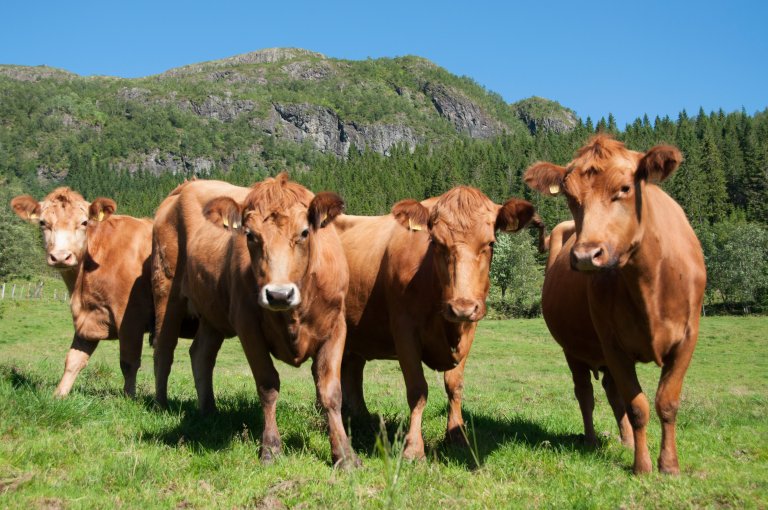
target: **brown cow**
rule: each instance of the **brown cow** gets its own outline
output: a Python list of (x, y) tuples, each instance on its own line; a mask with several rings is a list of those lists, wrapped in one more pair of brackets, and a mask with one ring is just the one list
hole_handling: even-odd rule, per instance
[(71, 308), (75, 329), (74, 339), (65, 360), (64, 374), (55, 392), (56, 396), (66, 396), (70, 391), (78, 374), (87, 364), (89, 359), (101, 340), (118, 338), (120, 346), (120, 365), (124, 378), (124, 392), (129, 395), (135, 395), (136, 375), (140, 362), (143, 333), (150, 330), (154, 319), (150, 281), (150, 263), (152, 221), (115, 214), (116, 202), (107, 198), (98, 198), (90, 204), (79, 194), (63, 186), (53, 191), (41, 203), (28, 195), (16, 196), (11, 203), (13, 210), (23, 219), (40, 225), (43, 235), (48, 265), (59, 271), (71, 296)]
[(275, 416), (280, 381), (270, 355), (296, 367), (311, 356), (318, 400), (327, 413), (333, 461), (335, 465), (350, 466), (359, 464), (342, 424), (340, 374), (346, 331), (343, 313), (348, 281), (346, 262), (336, 231), (330, 224), (343, 208), (343, 201), (332, 192), (315, 195), (282, 174), (275, 178), (269, 178), (247, 189), (216, 181), (196, 181), (185, 184), (159, 206), (154, 229), (153, 282), (158, 330), (155, 343), (155, 366), (158, 401), (162, 404), (167, 400), (167, 380), (178, 335), (179, 319), (189, 306), (200, 317), (200, 325), (190, 351), (199, 405), (204, 413), (215, 409), (211, 379), (215, 358), (224, 338), (238, 335), (256, 382), (265, 420), (260, 456), (266, 462), (282, 449)]
[[(655, 146), (645, 154), (626, 149), (623, 144), (604, 135), (596, 135), (566, 167), (540, 162), (526, 170), (525, 179), (529, 186), (549, 195), (565, 194), (575, 222), (575, 230), (547, 272), (545, 286), (548, 304), (544, 310), (548, 324), (557, 325), (551, 330), (562, 345), (583, 345), (582, 352), (591, 352), (590, 358), (582, 357), (574, 373), (605, 364), (612, 375), (633, 428), (635, 449), (634, 468), (635, 473), (651, 472), (652, 467), (646, 440), (646, 428), (649, 418), (649, 405), (636, 377), (635, 362), (654, 362), (662, 368), (655, 404), (662, 426), (662, 439), (658, 467), (661, 472), (679, 473), (675, 436), (675, 423), (682, 383), (697, 341), (706, 274), (701, 247), (680, 206), (656, 185), (676, 170), (682, 160), (681, 152), (673, 146)], [(613, 397), (612, 404), (617, 415), (618, 397)], [(596, 350), (595, 336), (601, 348)]]
[[(586, 273), (571, 270), (567, 261), (574, 238), (575, 222), (567, 221), (556, 226), (552, 231), (548, 241), (549, 252), (546, 275), (542, 291), (542, 310), (546, 324), (555, 339), (562, 347), (574, 382), (574, 391), (579, 404), (583, 419), (585, 440), (588, 445), (596, 446), (598, 442), (593, 423), (594, 397), (590, 374), (603, 373), (602, 383), (618, 424), (622, 442), (629, 447), (633, 447), (632, 430), (627, 417), (624, 403), (606, 366), (599, 340), (591, 321), (573, 321), (572, 316), (583, 317), (589, 316), (589, 303), (580, 292), (571, 292), (570, 289), (583, 289), (589, 277)], [(559, 258), (564, 258), (565, 262), (556, 263)], [(562, 248), (570, 242), (565, 250)], [(565, 309), (569, 313), (561, 313)]]
[(444, 371), (444, 382), (450, 405), (446, 435), (449, 440), (459, 441), (463, 439), (461, 408), (464, 368), (478, 322), (486, 313), (485, 301), (489, 290), (489, 271), (496, 231), (519, 231), (534, 218), (533, 205), (521, 200), (511, 199), (502, 206), (495, 204), (477, 189), (460, 185), (439, 197), (423, 201), (405, 200), (395, 204), (390, 215), (375, 217), (341, 216), (336, 221), (350, 269), (350, 286), (347, 298), (347, 346), (342, 371), (343, 404), (354, 414), (366, 413), (362, 382), (366, 359), (398, 359), (404, 376), (411, 416), (404, 457), (412, 459), (424, 457), (424, 445), (421, 431), (421, 416), (426, 403), (428, 387), (423, 374), (422, 362), (433, 369)]

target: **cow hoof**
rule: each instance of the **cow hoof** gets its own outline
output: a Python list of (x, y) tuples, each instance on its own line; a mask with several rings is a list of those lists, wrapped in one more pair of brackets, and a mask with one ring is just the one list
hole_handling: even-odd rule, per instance
[(422, 461), (426, 459), (425, 453), (423, 448), (415, 448), (407, 447), (403, 453), (403, 458), (409, 461)]
[(468, 436), (466, 430), (462, 427), (454, 427), (446, 432), (445, 438), (445, 442), (451, 445), (463, 447), (469, 447)]
[(281, 456), (281, 449), (279, 445), (277, 446), (263, 446), (260, 450), (260, 459), (261, 463), (265, 465), (269, 465), (273, 463), (277, 457)]
[(676, 458), (669, 460), (665, 460), (660, 457), (658, 463), (658, 468), (660, 472), (666, 474), (675, 476), (680, 474), (679, 464)]
[(155, 408), (163, 411), (168, 410), (168, 403), (167, 399), (163, 398), (156, 398), (154, 404)]
[(647, 474), (652, 472), (652, 468), (650, 462), (646, 463), (635, 463), (633, 467), (633, 473), (636, 475), (642, 475)]
[(598, 438), (595, 436), (586, 436), (586, 434), (583, 438), (583, 444), (588, 448), (592, 449), (596, 449), (600, 446), (600, 442)]
[(334, 464), (334, 469), (347, 470), (351, 470), (356, 469), (362, 467), (362, 462), (358, 456), (353, 453), (337, 460)]

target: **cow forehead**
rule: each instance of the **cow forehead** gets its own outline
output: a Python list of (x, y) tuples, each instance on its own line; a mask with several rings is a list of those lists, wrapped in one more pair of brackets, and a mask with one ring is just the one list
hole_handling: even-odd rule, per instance
[(308, 208), (302, 204), (297, 203), (286, 208), (262, 208), (258, 210), (249, 210), (245, 212), (244, 221), (250, 228), (260, 230), (276, 230), (290, 232), (299, 228), (304, 228), (307, 224), (307, 214)]
[(54, 192), (47, 196), (41, 204), (41, 214), (48, 222), (61, 223), (74, 222), (79, 223), (87, 214), (89, 203), (84, 200), (79, 194), (72, 192), (67, 194)]
[(612, 193), (632, 179), (637, 168), (638, 160), (630, 150), (612, 157), (599, 160), (581, 158), (573, 161), (566, 167), (565, 189), (573, 195), (582, 195), (588, 192), (593, 193)]
[(433, 207), (430, 216), (431, 221), (434, 225), (443, 224), (454, 231), (467, 232), (472, 230), (485, 223), (494, 223), (497, 215), (499, 206), (493, 202), (478, 189), (466, 186), (459, 186), (450, 190), (439, 198)]
[(433, 226), (430, 232), (433, 238), (442, 244), (447, 245), (463, 244), (467, 245), (484, 244), (493, 239), (495, 228), (495, 216), (488, 215), (477, 215), (469, 225), (464, 225), (457, 223), (452, 223), (445, 221), (433, 221)]

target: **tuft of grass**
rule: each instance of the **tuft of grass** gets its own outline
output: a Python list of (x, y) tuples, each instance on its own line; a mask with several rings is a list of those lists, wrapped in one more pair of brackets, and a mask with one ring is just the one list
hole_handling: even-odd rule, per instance
[[(678, 443), (682, 472), (680, 477), (631, 475), (632, 453), (621, 446), (611, 412), (599, 384), (595, 383), (595, 424), (603, 443), (595, 450), (583, 446), (581, 420), (564, 357), (540, 319), (482, 322), (467, 366), (464, 411), (469, 449), (444, 443), (447, 408), (440, 373), (427, 373), (430, 392), (423, 425), (427, 455), (425, 462), (408, 462), (401, 457), (409, 413), (402, 378), (396, 362), (372, 362), (365, 370), (365, 392), (373, 417), (348, 423), (353, 446), (364, 462), (363, 468), (349, 472), (333, 470), (324, 417), (314, 406), (315, 393), (308, 364), (297, 369), (279, 364), (282, 382), (277, 414), (285, 454), (269, 467), (260, 465), (258, 455), (263, 421), (253, 379), (237, 340), (224, 342), (213, 378), (220, 412), (204, 418), (198, 413), (185, 340), (180, 341), (171, 376), (169, 410), (154, 407), (151, 351), (144, 352), (136, 400), (122, 397), (117, 342), (102, 342), (66, 400), (52, 398), (71, 339), (71, 320), (65, 303), (20, 303), (5, 307), (0, 330), (0, 505), (5, 508), (68, 507), (318, 508), (335, 507), (365, 508), (608, 507), (646, 508), (711, 507), (764, 508), (768, 506), (768, 424), (763, 416), (768, 400), (768, 317), (716, 317), (703, 319), (699, 344), (685, 382), (678, 422)], [(649, 399), (653, 399), (659, 368), (642, 364), (637, 371)], [(652, 457), (658, 456), (660, 425), (654, 415), (648, 428)]]

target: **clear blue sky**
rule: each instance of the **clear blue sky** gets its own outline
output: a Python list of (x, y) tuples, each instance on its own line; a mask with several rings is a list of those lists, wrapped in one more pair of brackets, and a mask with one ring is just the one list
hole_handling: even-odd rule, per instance
[(768, 108), (768, 2), (732, 0), (723, 2), (705, 1), (566, 2), (410, 1), (233, 1), (201, 2), (196, 0), (68, 1), (4, 1), (0, 34), (0, 64), (49, 65), (81, 74), (138, 77), (159, 73), (170, 68), (270, 47), (302, 47), (336, 58), (357, 59), (411, 55), (423, 56), (459, 75), (467, 75), (511, 102), (534, 95), (553, 99), (575, 110), (582, 118), (615, 115), (620, 127), (645, 113), (675, 118), (682, 108), (694, 115), (699, 109), (735, 111), (743, 107), (750, 113)]

